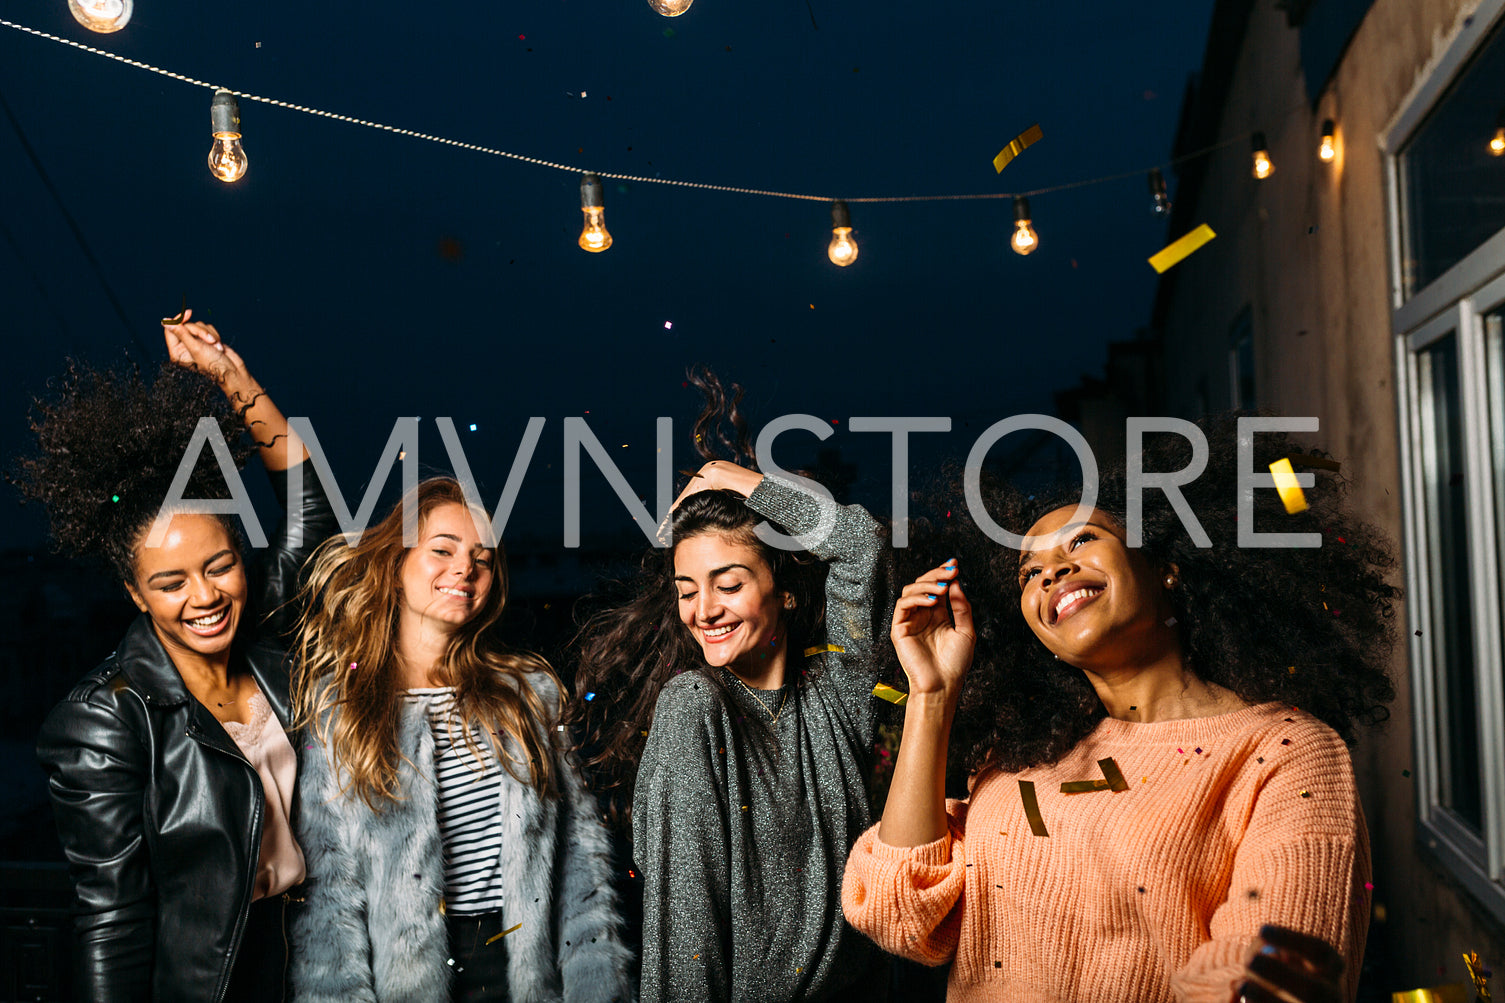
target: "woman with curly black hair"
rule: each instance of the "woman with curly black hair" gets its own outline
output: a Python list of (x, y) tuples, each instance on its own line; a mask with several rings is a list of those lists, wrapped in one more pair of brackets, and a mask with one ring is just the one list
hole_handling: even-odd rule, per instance
[[(289, 822), (296, 761), (288, 736), (288, 680), (282, 634), (291, 624), (283, 603), (292, 596), (303, 559), (334, 527), (328, 504), (310, 476), (271, 548), (250, 568), (228, 517), (170, 508), (160, 545), (149, 538), (202, 417), (213, 418), (238, 465), (254, 448), (240, 443), (243, 425), (284, 501), (288, 466), (307, 457), (282, 414), (211, 325), (193, 322), (187, 310), (180, 322), (163, 322), (172, 361), (151, 384), (74, 365), (56, 398), (38, 403), (37, 453), (21, 460), (15, 480), (25, 497), (45, 504), (56, 543), (66, 552), (104, 558), (142, 613), (109, 658), (54, 708), (41, 729), (38, 745), (75, 891), (75, 1000), (101, 1002), (283, 999), (285, 959), (284, 909), (305, 871)], [(223, 498), (226, 486), (216, 465), (202, 463), (177, 494), (182, 498)]]
[[(1260, 532), (1319, 533), (1320, 548), (1239, 546), (1240, 451), (1232, 421), (1207, 423), (1211, 461), (1183, 493), (1211, 545), (1198, 547), (1164, 492), (1144, 492), (1143, 546), (1130, 548), (1126, 477), (1106, 477), (1094, 511), (1076, 515), (1079, 494), (994, 492), (988, 510), (1003, 526), (1029, 526), (1023, 550), (984, 544), (976, 530), (942, 535), (963, 559), (933, 568), (902, 591), (891, 634), (910, 685), (903, 741), (883, 822), (862, 836), (849, 859), (843, 898), (849, 920), (889, 950), (933, 965), (951, 961), (950, 1000), (1206, 1001), (1269, 998), (1260, 978), (1304, 1000), (1353, 998), (1368, 921), (1369, 847), (1347, 747), (1358, 724), (1381, 720), (1394, 691), (1384, 673), (1396, 591), (1384, 578), (1393, 561), (1381, 536), (1345, 511), (1340, 482), (1323, 474), (1302, 513), (1286, 515), (1273, 491), (1259, 490), (1243, 516)], [(952, 718), (964, 731), (970, 798), (946, 803), (943, 786)], [(1193, 456), (1188, 439), (1164, 435), (1146, 450), (1143, 470), (1186, 470)], [(1252, 471), (1281, 457), (1314, 460), (1280, 433), (1254, 439)], [(1333, 944), (1348, 965), (1340, 988), (1337, 967), (1299, 948), (1280, 963), (1292, 940), (1299, 945)], [(1261, 954), (1244, 968), (1265, 924), (1273, 925)], [(960, 568), (972, 569), (970, 602), (960, 586)]]
[[(644, 883), (641, 1001), (774, 1003), (884, 998), (888, 967), (871, 944), (848, 928), (839, 909), (841, 867), (852, 842), (872, 819), (865, 784), (873, 754), (872, 603), (883, 545), (879, 527), (865, 509), (837, 504), (799, 485), (723, 459), (703, 465), (674, 505), (669, 527), (673, 547), (648, 555), (631, 599), (589, 620), (579, 636), (575, 721), (586, 736), (587, 761), (606, 790), (630, 790), (634, 858)], [(757, 532), (764, 519), (777, 532), (798, 534), (809, 552), (772, 547)]]

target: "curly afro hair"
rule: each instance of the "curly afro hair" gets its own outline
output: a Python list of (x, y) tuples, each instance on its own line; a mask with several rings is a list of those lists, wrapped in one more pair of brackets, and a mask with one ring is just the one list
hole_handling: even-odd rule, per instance
[[(1156, 567), (1176, 566), (1178, 580), (1170, 596), (1187, 667), (1201, 679), (1226, 687), (1248, 703), (1279, 702), (1307, 710), (1352, 744), (1357, 725), (1383, 722), (1395, 690), (1384, 669), (1395, 637), (1394, 604), (1400, 593), (1385, 577), (1396, 566), (1389, 542), (1378, 530), (1358, 520), (1345, 506), (1346, 481), (1319, 468), (1306, 511), (1288, 515), (1274, 490), (1254, 491), (1254, 522), (1258, 532), (1320, 533), (1321, 548), (1239, 548), (1238, 543), (1238, 485), (1237, 414), (1201, 420), (1209, 446), (1208, 467), (1181, 491), (1213, 545), (1197, 548), (1162, 490), (1143, 490), (1143, 555)], [(1107, 714), (1083, 672), (1053, 658), (1020, 615), (1019, 552), (991, 541), (965, 514), (940, 526), (928, 524), (902, 559), (913, 577), (948, 557), (958, 557), (977, 619), (978, 646), (959, 709), (955, 741), (969, 772), (991, 766), (1012, 772), (1059, 761)], [(1078, 485), (1029, 494), (1010, 485), (984, 482), (984, 499), (994, 522), (1020, 534), (1052, 510), (1080, 502)], [(1142, 470), (1173, 473), (1190, 465), (1192, 444), (1179, 434), (1147, 434)], [(1301, 448), (1282, 432), (1254, 436), (1254, 472), (1283, 457), (1326, 454)], [(1126, 479), (1122, 467), (1103, 473), (1096, 508), (1126, 526)]]
[[(148, 384), (137, 368), (120, 374), (72, 361), (50, 397), (35, 399), (29, 425), (37, 440), (37, 452), (19, 457), (8, 477), (27, 501), (38, 501), (47, 509), (53, 538), (59, 550), (72, 555), (104, 559), (122, 582), (133, 580), (136, 543), (157, 515), (201, 417), (215, 417), (238, 467), (245, 464), (253, 448), (244, 435), (240, 416), (209, 378), (167, 363)], [(202, 455), (183, 495), (190, 498), (223, 498), (229, 493), (217, 465), (210, 456)], [(233, 523), (224, 517), (233, 539), (239, 539)]]

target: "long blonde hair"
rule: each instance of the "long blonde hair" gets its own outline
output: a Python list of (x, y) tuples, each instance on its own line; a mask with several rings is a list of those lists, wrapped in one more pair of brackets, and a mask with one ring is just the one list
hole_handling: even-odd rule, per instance
[[(316, 550), (302, 594), (292, 694), (298, 727), (312, 728), (334, 764), (342, 766), (350, 779), (343, 791), (356, 794), (376, 813), (401, 797), (397, 729), (401, 700), (396, 648), (401, 598), (401, 570), (407, 551), (403, 544), (402, 503), (351, 547), (337, 535)], [(500, 763), (516, 779), (531, 785), (544, 797), (553, 797), (557, 788), (546, 728), (560, 715), (561, 706), (547, 707), (524, 677), (541, 672), (561, 691), (547, 661), (532, 653), (510, 651), (493, 642), (489, 634), (505, 606), (508, 588), (505, 557), (499, 541), (495, 556), (495, 578), (480, 610), (451, 637), (435, 676), (442, 685), (455, 686), (458, 718), (488, 735)], [(449, 477), (425, 480), (403, 504), (416, 504), (420, 528), (434, 508), (453, 503), (468, 507), (459, 483)], [(466, 727), (466, 744), (479, 755)], [(526, 758), (527, 780), (518, 774)]]

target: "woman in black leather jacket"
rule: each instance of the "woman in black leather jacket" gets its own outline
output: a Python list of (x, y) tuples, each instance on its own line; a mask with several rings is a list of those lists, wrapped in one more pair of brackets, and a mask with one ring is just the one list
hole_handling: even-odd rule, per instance
[[(76, 999), (109, 1003), (139, 1000), (278, 1000), (285, 997), (285, 915), (290, 890), (303, 878), (303, 863), (288, 820), (294, 785), (284, 633), (293, 619), (281, 606), (294, 595), (302, 560), (335, 528), (316, 476), (307, 476), (270, 548), (245, 562), (233, 524), (225, 515), (174, 513), (159, 546), (146, 546), (155, 518), (201, 416), (216, 413), (221, 432), (242, 461), (252, 448), (238, 442), (243, 421), (282, 502), (286, 503), (287, 469), (308, 456), (276, 407), (210, 325), (188, 322), (164, 325), (172, 361), (210, 375), (231, 406), (202, 378), (167, 366), (152, 386), (74, 367), (60, 400), (39, 404), (38, 453), (20, 463), (22, 493), (46, 504), (56, 540), (65, 550), (107, 557), (142, 613), (105, 663), (81, 681), (47, 718), (37, 742), (75, 887)], [(177, 496), (188, 499), (224, 496), (224, 480), (205, 447), (196, 475)]]

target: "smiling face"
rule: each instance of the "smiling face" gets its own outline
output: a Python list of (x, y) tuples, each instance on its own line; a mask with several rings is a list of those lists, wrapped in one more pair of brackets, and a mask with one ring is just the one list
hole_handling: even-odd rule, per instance
[(784, 635), (782, 613), (789, 594), (776, 588), (772, 570), (756, 547), (725, 533), (709, 532), (676, 541), (674, 555), (674, 585), (678, 593), (678, 615), (699, 644), (706, 662), (713, 667), (730, 667), (740, 675), (757, 676), (764, 672), (764, 665), (787, 641)]
[[(1164, 581), (1167, 571), (1155, 568), (1139, 550), (1126, 547), (1123, 528), (1113, 519), (1095, 510), (1086, 523), (1071, 523), (1075, 505), (1053, 510), (1031, 527), (1026, 538), (1033, 551), (1024, 553), (1020, 566), (1021, 610), (1032, 631), (1053, 654), (1070, 664), (1084, 669), (1119, 668), (1163, 653), (1167, 645), (1176, 645), (1176, 633), (1164, 622), (1172, 613)], [(1067, 530), (1057, 542), (1041, 539), (1063, 529)]]
[(495, 552), (481, 543), (470, 514), (464, 506), (456, 503), (446, 503), (433, 508), (424, 519), (420, 529), (419, 544), (404, 554), (399, 570), (402, 593), (401, 627), (437, 628), (448, 633), (468, 623), (484, 605), (494, 581)]
[(213, 515), (181, 514), (173, 516), (161, 547), (137, 546), (134, 581), (127, 583), (127, 590), (139, 608), (151, 617), (157, 635), (175, 661), (182, 656), (215, 660), (228, 656), (249, 592), (240, 553), (225, 524)]

